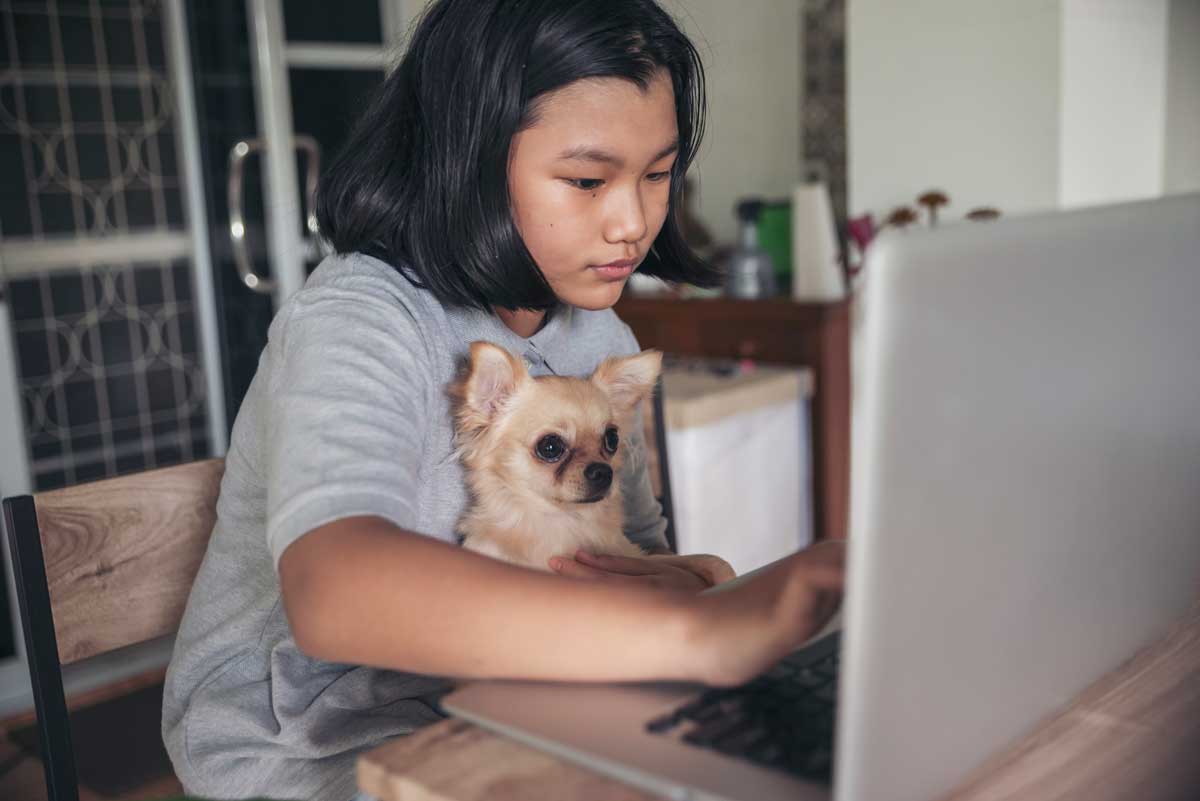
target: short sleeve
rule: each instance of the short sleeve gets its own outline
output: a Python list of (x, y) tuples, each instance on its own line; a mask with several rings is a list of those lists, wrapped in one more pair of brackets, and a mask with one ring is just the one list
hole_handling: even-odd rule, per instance
[[(644, 409), (650, 401), (641, 403), (628, 432), (622, 431), (622, 438), (626, 446), (622, 468), (622, 493), (624, 501), (624, 528), (626, 536), (630, 541), (646, 550), (667, 547), (666, 534), (667, 523), (660, 502), (654, 497), (649, 471), (644, 430)], [(629, 327), (622, 323), (624, 334), (621, 355), (631, 355), (641, 351), (636, 339)]]
[(349, 516), (374, 515), (411, 530), (417, 524), (417, 492), (428, 407), (431, 372), (424, 339), (412, 313), (384, 292), (372, 292), (372, 280), (358, 279), (345, 285), (325, 285), (297, 294), (272, 327), (268, 348), (271, 368), (263, 431), (267, 497), (266, 538), (276, 565), (285, 549), (306, 533), (322, 525)]

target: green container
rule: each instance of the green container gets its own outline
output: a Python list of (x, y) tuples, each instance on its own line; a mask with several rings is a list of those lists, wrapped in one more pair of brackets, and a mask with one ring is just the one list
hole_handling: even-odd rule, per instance
[(757, 228), (759, 246), (765, 250), (771, 257), (778, 286), (783, 294), (790, 294), (792, 267), (791, 227), (791, 205), (789, 201), (769, 201), (764, 206), (759, 218)]

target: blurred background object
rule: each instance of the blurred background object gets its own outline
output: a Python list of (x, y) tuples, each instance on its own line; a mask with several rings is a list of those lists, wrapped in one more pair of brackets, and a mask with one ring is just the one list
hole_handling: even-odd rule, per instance
[(796, 186), (792, 195), (792, 299), (802, 302), (835, 302), (845, 297), (844, 267), (841, 246), (828, 186), (824, 181), (811, 181)]
[(810, 433), (811, 369), (763, 366), (727, 360), (666, 359), (663, 372), (664, 409), (678, 549), (683, 553), (710, 553), (723, 555), (739, 575), (797, 550), (813, 540), (813, 529)]
[(926, 208), (928, 216), (928, 220), (931, 227), (937, 224), (937, 209), (949, 203), (949, 198), (942, 192), (938, 190), (931, 190), (918, 197), (917, 202)]
[(901, 206), (892, 210), (885, 219), (884, 225), (902, 229), (917, 222), (919, 218), (917, 212), (908, 206)]
[(973, 221), (986, 221), (998, 219), (1002, 214), (998, 209), (984, 207), (971, 210), (965, 215), (965, 219)]
[(738, 202), (735, 210), (739, 225), (737, 242), (724, 258), (722, 265), (726, 283), (726, 294), (731, 297), (745, 299), (758, 299), (774, 297), (777, 293), (775, 268), (771, 255), (759, 245), (759, 235), (761, 218), (765, 205), (761, 199), (749, 198)]

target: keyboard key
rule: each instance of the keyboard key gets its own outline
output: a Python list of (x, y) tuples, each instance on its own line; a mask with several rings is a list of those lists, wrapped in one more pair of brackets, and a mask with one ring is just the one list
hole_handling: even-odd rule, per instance
[(698, 745), (709, 745), (724, 737), (743, 730), (748, 726), (753, 724), (744, 717), (725, 717), (699, 726), (683, 736), (683, 741)]
[(646, 724), (646, 730), (652, 733), (663, 733), (676, 727), (682, 721), (682, 717), (676, 712), (672, 712), (653, 720)]
[(775, 766), (780, 764), (787, 757), (784, 749), (778, 742), (768, 742), (760, 744), (749, 751), (746, 756), (752, 760), (762, 764)]
[(832, 681), (813, 689), (813, 695), (819, 699), (832, 703), (836, 702), (838, 689), (837, 683)]
[(752, 726), (749, 728), (735, 732), (716, 741), (714, 747), (724, 753), (735, 755), (743, 755), (770, 738), (771, 734), (767, 729), (761, 726)]
[(797, 768), (805, 775), (815, 777), (828, 777), (832, 770), (832, 752), (824, 747), (806, 752), (802, 757)]
[(713, 720), (727, 716), (725, 709), (719, 704), (713, 704), (699, 708), (685, 715), (684, 718), (700, 723), (706, 723)]

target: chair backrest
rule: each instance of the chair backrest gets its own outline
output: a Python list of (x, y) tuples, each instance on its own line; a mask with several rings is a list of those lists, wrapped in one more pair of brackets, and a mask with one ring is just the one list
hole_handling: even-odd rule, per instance
[(224, 461), (212, 459), (36, 494), (3, 499), (3, 512), (10, 545), (50, 801), (78, 798), (72, 748), (60, 666), (172, 633), (178, 626), (215, 522), (216, 504)]

